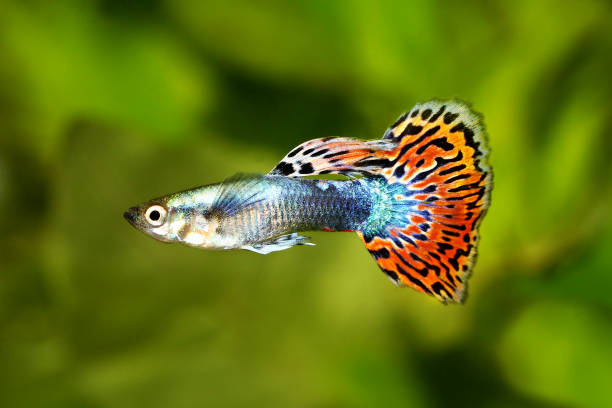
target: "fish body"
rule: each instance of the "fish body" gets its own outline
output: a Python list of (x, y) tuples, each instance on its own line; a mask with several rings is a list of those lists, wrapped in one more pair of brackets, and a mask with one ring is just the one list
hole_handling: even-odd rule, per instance
[[(161, 241), (175, 242), (206, 249), (245, 249), (265, 254), (299, 245), (312, 245), (299, 232), (314, 230), (356, 232), (385, 274), (398, 286), (408, 286), (444, 301), (462, 302), (465, 297), (467, 279), (474, 263), (480, 222), (488, 209), (492, 176), (488, 161), (488, 150), (481, 117), (460, 101), (431, 101), (416, 106), (409, 112), (402, 115), (384, 134), (382, 139), (368, 141), (346, 138), (325, 138), (308, 141), (290, 151), (267, 175), (239, 174), (221, 182), (167, 195), (128, 209), (123, 216), (137, 229)], [(349, 178), (345, 180), (305, 179), (299, 177), (341, 173)]]
[[(221, 183), (205, 186), (155, 199), (127, 211), (125, 217), (153, 237), (168, 242), (180, 242), (191, 246), (212, 249), (235, 249), (240, 248), (260, 251), (263, 246), (279, 237), (296, 232), (313, 230), (336, 231), (356, 231), (364, 226), (370, 215), (374, 199), (369, 184), (374, 184), (363, 179), (343, 181), (300, 179), (269, 175), (245, 175), (239, 174)], [(166, 221), (160, 226), (152, 226), (142, 223), (147, 209), (157, 205), (164, 208)]]

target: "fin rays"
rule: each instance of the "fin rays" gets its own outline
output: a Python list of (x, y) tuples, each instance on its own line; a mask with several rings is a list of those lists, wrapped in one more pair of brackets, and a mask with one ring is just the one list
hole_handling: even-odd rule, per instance
[(296, 245), (303, 245), (312, 246), (316, 244), (307, 241), (310, 237), (301, 236), (295, 232), (291, 234), (285, 235), (276, 238), (272, 240), (261, 243), (260, 244), (243, 246), (242, 249), (249, 250), (261, 254), (267, 254), (269, 253), (288, 249)]
[[(361, 235), (363, 241), (383, 271), (399, 285), (409, 286), (419, 291), (433, 295), (441, 301), (464, 302), (468, 279), (475, 260), (479, 225), (488, 207), (493, 176), (487, 162), (488, 152), (480, 116), (476, 114), (464, 103), (456, 101), (432, 101), (427, 103), (416, 105), (409, 114), (405, 114), (385, 132), (384, 138), (397, 141), (398, 145), (389, 158), (390, 166), (379, 171), (391, 184), (400, 183), (419, 193), (410, 195), (410, 200), (417, 201), (405, 224), (398, 222), (392, 223), (372, 237)], [(383, 253), (388, 256), (380, 257), (382, 249), (387, 249)]]
[(365, 141), (356, 139), (339, 138), (324, 138), (311, 140), (300, 145), (294, 149), (281, 160), (269, 174), (296, 177), (324, 174), (377, 174), (380, 165), (376, 160), (384, 159), (395, 146), (392, 142), (384, 140)]

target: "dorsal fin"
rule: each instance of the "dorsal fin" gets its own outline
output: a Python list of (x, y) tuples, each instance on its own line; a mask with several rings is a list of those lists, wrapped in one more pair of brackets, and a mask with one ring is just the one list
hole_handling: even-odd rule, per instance
[(367, 141), (356, 139), (336, 137), (332, 138), (323, 138), (310, 140), (296, 147), (281, 160), (269, 174), (296, 177), (324, 174), (375, 174), (380, 168), (374, 160), (378, 157), (383, 158), (395, 147), (394, 143), (386, 140), (375, 140)]

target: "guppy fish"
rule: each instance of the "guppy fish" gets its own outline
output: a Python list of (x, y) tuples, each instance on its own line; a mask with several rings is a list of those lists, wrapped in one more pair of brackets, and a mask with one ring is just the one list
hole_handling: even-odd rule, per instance
[[(297, 232), (312, 230), (356, 232), (384, 273), (398, 286), (407, 286), (435, 297), (442, 302), (464, 302), (468, 280), (475, 259), (479, 225), (488, 208), (492, 181), (485, 133), (480, 115), (473, 112), (467, 104), (456, 100), (444, 101), (434, 100), (417, 105), (408, 113), (404, 113), (384, 134), (383, 139), (368, 141), (349, 138), (331, 137), (311, 140), (294, 148), (267, 175), (239, 174), (220, 183), (208, 185), (154, 199), (126, 210), (124, 216), (134, 227), (160, 241), (175, 242), (206, 249), (245, 249), (264, 254), (289, 248), (295, 245), (313, 245)], [(343, 174), (347, 180), (303, 179), (299, 177), (325, 174)]]

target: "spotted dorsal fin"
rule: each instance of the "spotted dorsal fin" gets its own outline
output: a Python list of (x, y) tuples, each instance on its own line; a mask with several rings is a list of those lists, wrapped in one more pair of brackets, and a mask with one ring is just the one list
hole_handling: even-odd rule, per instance
[(385, 157), (390, 150), (394, 148), (394, 143), (386, 140), (375, 140), (367, 141), (349, 138), (334, 137), (310, 140), (296, 147), (279, 162), (269, 174), (296, 177), (326, 174), (375, 174), (380, 169), (375, 159)]

